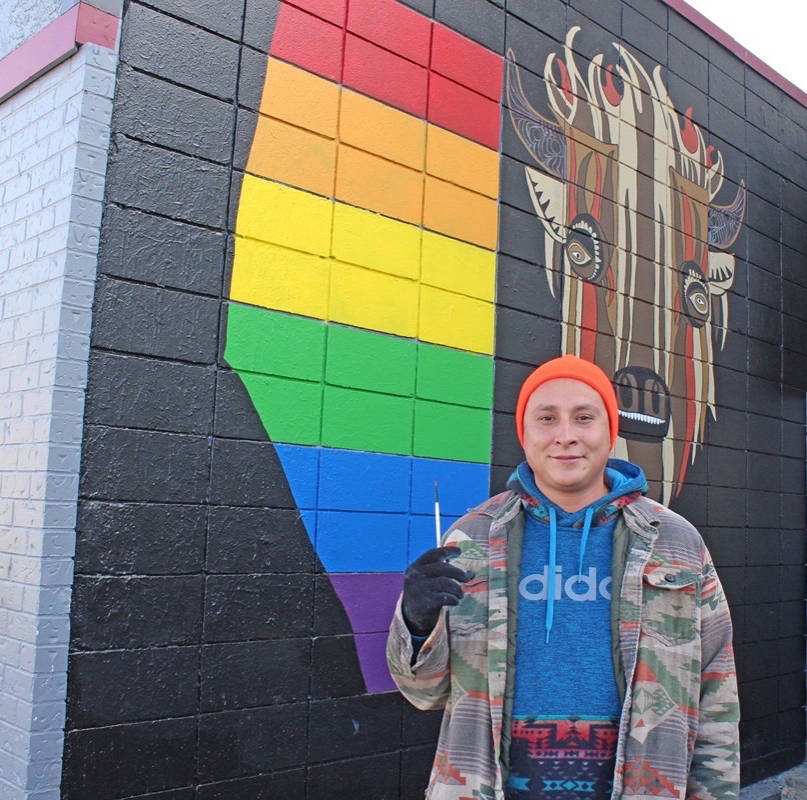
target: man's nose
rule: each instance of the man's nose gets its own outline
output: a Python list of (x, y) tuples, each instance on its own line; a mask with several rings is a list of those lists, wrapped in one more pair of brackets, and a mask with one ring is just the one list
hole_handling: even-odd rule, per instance
[(576, 432), (571, 419), (560, 418), (555, 430), (556, 436), (556, 440), (563, 443), (569, 443), (575, 441), (576, 437)]

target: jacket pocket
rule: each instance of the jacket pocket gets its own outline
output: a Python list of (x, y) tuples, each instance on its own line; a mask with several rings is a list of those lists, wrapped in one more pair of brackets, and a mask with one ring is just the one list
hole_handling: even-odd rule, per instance
[(677, 646), (691, 643), (697, 638), (699, 629), (699, 611), (697, 599), (700, 587), (700, 575), (695, 572), (674, 567), (660, 566), (647, 571), (643, 574), (642, 632), (667, 646)]

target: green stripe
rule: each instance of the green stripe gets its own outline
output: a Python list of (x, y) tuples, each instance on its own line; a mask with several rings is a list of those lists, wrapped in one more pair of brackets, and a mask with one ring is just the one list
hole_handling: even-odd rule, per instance
[(414, 396), (417, 355), (416, 343), (411, 339), (371, 332), (356, 328), (332, 324), (327, 326), (327, 348), (326, 383), (337, 385), (405, 396)]
[(318, 445), (320, 440), (320, 424), (322, 397), (322, 389), (321, 384), (238, 371), (240, 376), (260, 418), (265, 431), (273, 441), (309, 445)]
[(489, 463), (491, 451), (491, 414), (489, 410), (467, 408), (422, 400), (417, 400), (415, 411), (415, 434), (414, 455), (425, 457), (440, 458), (485, 463)]
[(490, 455), (493, 358), (374, 332), (248, 306), (229, 304), (224, 358), (241, 376), (270, 439), (276, 441), (488, 463)]
[(493, 394), (494, 361), (492, 357), (420, 342), (418, 346), (417, 382), (416, 394), (420, 398), (486, 409), (491, 409)]
[(325, 350), (325, 327), (322, 321), (275, 312), (260, 308), (230, 303), (228, 309), (226, 344), (224, 358), (233, 369), (257, 373), (316, 381), (321, 379)]
[(381, 452), (406, 455), (412, 454), (413, 399), (356, 390), (326, 386), (323, 404), (323, 429), (322, 444), (328, 447)]

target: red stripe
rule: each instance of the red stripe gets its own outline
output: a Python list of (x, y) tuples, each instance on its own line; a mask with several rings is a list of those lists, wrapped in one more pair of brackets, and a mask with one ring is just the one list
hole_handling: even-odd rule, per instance
[(343, 51), (343, 29), (287, 4), (283, 3), (280, 8), (275, 31), (270, 48), (271, 55), (290, 62), (335, 82), (340, 82)]
[(348, 33), (346, 38), (343, 83), (376, 99), (420, 117), (425, 117), (428, 80), (428, 71), (424, 68)]
[[(493, 149), (498, 149), (500, 138), (500, 104), (503, 61), (500, 56), (392, 0), (352, 0), (348, 6), (347, 32), (335, 23), (339, 0), (293, 0), (294, 5), (282, 2), (269, 54), (336, 82), (340, 82), (375, 99), (413, 114)], [(296, 7), (304, 5), (316, 12), (311, 14)]]
[(444, 78), (433, 72), (429, 84), (428, 120), (433, 123), (494, 149), (498, 149), (500, 134), (500, 107), (498, 102), (494, 102), (458, 84)]
[(431, 41), (431, 20), (393, 0), (350, 0), (347, 29), (351, 32), (424, 67), (428, 67)]
[(316, 16), (320, 17), (340, 27), (344, 25), (347, 0), (287, 0), (293, 5)]
[(442, 75), (475, 90), (498, 103), (501, 99), (502, 88), (503, 62), (501, 57), (440, 24), (434, 24), (433, 36), (431, 68)]

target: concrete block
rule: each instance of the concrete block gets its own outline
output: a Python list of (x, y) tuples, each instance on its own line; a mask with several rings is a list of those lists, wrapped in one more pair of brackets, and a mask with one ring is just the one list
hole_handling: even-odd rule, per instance
[(212, 427), (215, 374), (212, 368), (127, 356), (98, 353), (93, 357), (86, 418), (88, 422), (119, 426), (147, 428), (183, 433), (208, 433)]
[(206, 495), (209, 455), (206, 437), (139, 431), (109, 429), (87, 425), (84, 448), (84, 468), (82, 478), (82, 493), (90, 498), (147, 501), (170, 500), (174, 502), (201, 502)]
[(233, 116), (231, 104), (211, 98), (188, 89), (133, 70), (124, 65), (121, 69), (113, 125), (116, 131), (136, 134), (138, 138), (192, 155), (224, 163), (230, 159), (232, 142)]
[[(228, 191), (228, 175), (225, 167), (132, 141), (122, 137), (116, 137), (117, 151), (109, 166), (108, 179), (110, 183), (109, 200), (189, 222), (218, 227), (224, 226)], [(136, 181), (130, 178), (136, 174)]]
[(96, 329), (95, 344), (102, 347), (211, 364), (216, 356), (216, 340), (218, 325), (218, 301), (163, 289), (134, 285), (108, 279), (99, 280), (96, 303), (95, 320)]
[(139, 5), (133, 5), (127, 15), (128, 35), (121, 42), (120, 61), (192, 88), (196, 88), (223, 99), (233, 99), (237, 72), (238, 45), (221, 37)]

